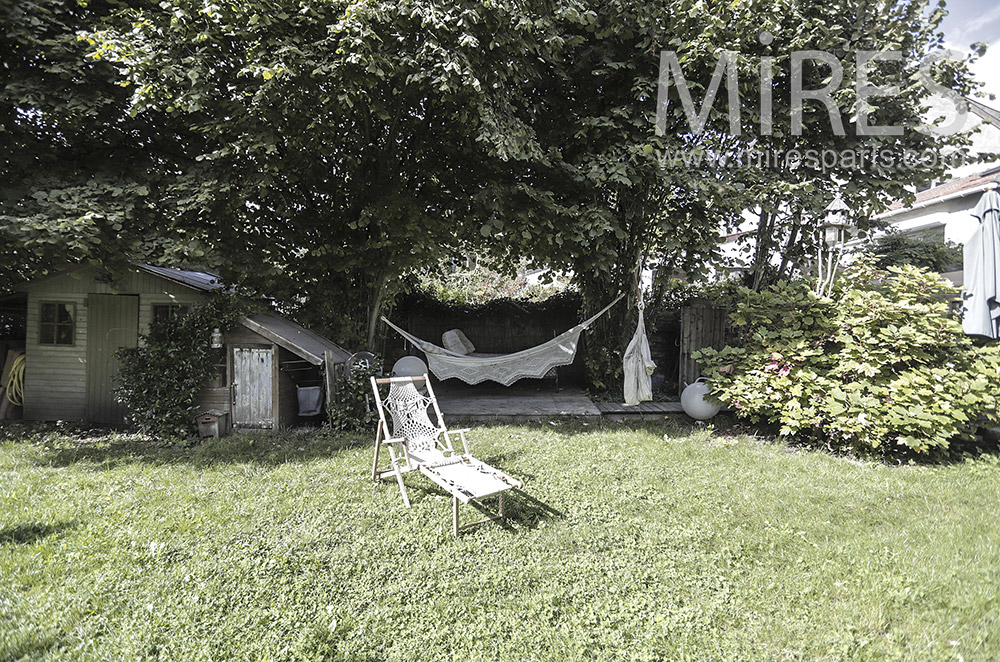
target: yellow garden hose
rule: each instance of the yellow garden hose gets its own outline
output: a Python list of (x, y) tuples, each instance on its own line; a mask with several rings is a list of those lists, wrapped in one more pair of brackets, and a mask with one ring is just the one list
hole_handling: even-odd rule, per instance
[(18, 406), (23, 405), (23, 391), (25, 364), (25, 355), (21, 354), (13, 362), (7, 387), (7, 398), (13, 405)]

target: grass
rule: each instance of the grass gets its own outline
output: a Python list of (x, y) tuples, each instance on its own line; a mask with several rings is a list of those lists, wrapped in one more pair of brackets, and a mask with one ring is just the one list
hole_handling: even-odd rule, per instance
[(505, 527), (490, 523), (452, 539), (448, 498), (420, 476), (408, 477), (414, 507), (405, 511), (394, 483), (370, 483), (370, 440), (313, 433), (230, 437), (187, 449), (163, 447), (139, 438), (16, 426), (0, 427), (0, 660), (967, 660), (1000, 659), (1000, 532), (995, 522), (1000, 495), (1000, 462), (991, 456), (952, 465), (894, 467), (790, 449), (768, 439), (668, 426), (560, 425), (478, 427), (471, 437), (476, 454), (524, 480), (526, 490), (509, 501), (513, 517)]

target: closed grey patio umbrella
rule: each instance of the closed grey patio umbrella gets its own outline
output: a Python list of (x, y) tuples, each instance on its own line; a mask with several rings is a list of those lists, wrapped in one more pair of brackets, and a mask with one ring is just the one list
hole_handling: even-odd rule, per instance
[(980, 225), (964, 247), (963, 262), (965, 292), (963, 298), (963, 328), (967, 335), (984, 336), (993, 339), (1000, 337), (1000, 195), (995, 188), (984, 193), (972, 214), (979, 219)]

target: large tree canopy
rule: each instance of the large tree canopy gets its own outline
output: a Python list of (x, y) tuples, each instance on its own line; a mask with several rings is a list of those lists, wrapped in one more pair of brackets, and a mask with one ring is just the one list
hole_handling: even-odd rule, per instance
[[(745, 152), (877, 149), (893, 153), (939, 151), (957, 139), (935, 140), (915, 131), (927, 92), (916, 80), (918, 61), (939, 43), (940, 11), (929, 12), (926, 0), (872, 3), (863, 0), (712, 3), (693, 0), (376, 1), (294, 0), (218, 3), (207, 0), (96, 0), (88, 4), (21, 0), (4, 37), (11, 53), (3, 109), (13, 156), (5, 162), (1, 249), (26, 263), (57, 253), (90, 260), (184, 258), (219, 268), (227, 279), (263, 291), (327, 327), (348, 345), (371, 339), (377, 313), (411, 272), (462, 249), (574, 271), (592, 308), (633, 287), (638, 265), (655, 259), (672, 268), (695, 272), (715, 251), (719, 228), (735, 223), (742, 209), (756, 208), (762, 220), (757, 253), (808, 251), (813, 213), (839, 192), (866, 215), (875, 213), (908, 184), (941, 172), (939, 164), (908, 169), (779, 162), (738, 167), (717, 157)], [(702, 103), (722, 52), (735, 52), (739, 118), (734, 131), (722, 89), (705, 117), (705, 132), (692, 131), (676, 85), (670, 88), (662, 133), (655, 132), (660, 51), (675, 52), (696, 104)], [(806, 103), (801, 136), (790, 131), (791, 52), (826, 51), (844, 65), (844, 83), (832, 93), (844, 134), (832, 131), (830, 115), (819, 103)], [(858, 136), (860, 100), (852, 81), (858, 52), (900, 50), (902, 58), (879, 65), (901, 89), (872, 101), (874, 123), (908, 127), (901, 136)], [(604, 358), (591, 351), (594, 381), (614, 380), (619, 347), (630, 325), (621, 306), (598, 331)], [(771, 58), (772, 133), (761, 133), (761, 58)], [(963, 63), (946, 63), (935, 69), (940, 80), (966, 94), (973, 86)], [(804, 70), (804, 89), (822, 88), (831, 71), (812, 61)], [(711, 156), (697, 164), (677, 156)]]
[(0, 283), (10, 285), (63, 262), (87, 259), (114, 266), (126, 260), (175, 260), (183, 257), (200, 259), (206, 247), (167, 231), (169, 211), (150, 198), (157, 185), (189, 160), (198, 147), (182, 141), (179, 123), (159, 114), (128, 115), (130, 94), (111, 65), (86, 57), (91, 47), (77, 36), (126, 8), (146, 3), (121, 0), (94, 0), (90, 3), (59, 0), (15, 0), (0, 7), (0, 50), (3, 54), (0, 96)]
[(493, 201), (482, 195), (486, 162), (524, 158), (532, 143), (524, 137), (532, 128), (510, 112), (537, 62), (549, 61), (560, 40), (552, 31), (552, 17), (523, 3), (345, 2), (282, 0), (217, 5), (195, 0), (178, 0), (124, 12), (118, 23), (91, 35), (95, 57), (116, 62), (131, 87), (134, 114), (153, 112), (183, 118), (187, 129), (204, 141), (204, 151), (191, 155), (197, 163), (175, 174), (159, 201), (174, 214), (172, 223), (227, 251), (218, 257), (225, 274), (287, 302), (308, 301), (310, 314), (330, 319), (335, 311), (367, 310), (367, 316), (339, 316), (354, 324), (339, 330), (338, 337), (359, 339), (365, 321), (368, 338), (384, 298), (398, 290), (402, 277), (482, 237), (478, 230), (495, 213)]
[[(592, 307), (633, 286), (639, 266), (654, 258), (669, 270), (696, 271), (716, 249), (719, 230), (737, 223), (742, 209), (756, 210), (761, 219), (756, 248), (761, 262), (782, 250), (795, 259), (812, 254), (817, 214), (839, 193), (857, 210), (861, 224), (897, 198), (909, 195), (907, 186), (942, 173), (942, 159), (903, 163), (908, 154), (939, 156), (942, 151), (963, 145), (963, 136), (937, 138), (918, 131), (929, 91), (918, 78), (920, 64), (941, 42), (936, 30), (943, 11), (930, 12), (924, 0), (884, 4), (861, 0), (713, 3), (684, 0), (656, 3), (616, 0), (593, 3), (584, 14), (562, 13), (557, 26), (565, 45), (537, 79), (528, 82), (521, 113), (539, 145), (518, 163), (505, 163), (491, 178), (503, 212), (490, 230), (503, 240), (493, 245), (575, 271)], [(662, 135), (654, 131), (660, 51), (675, 52), (696, 106), (704, 101), (723, 52), (730, 52), (736, 78), (738, 118), (733, 126), (725, 86), (705, 116), (705, 131), (693, 130), (676, 83), (670, 87)], [(843, 66), (843, 84), (833, 91), (833, 114), (844, 130), (838, 132), (826, 108), (818, 103), (805, 104), (801, 132), (792, 131), (792, 54), (797, 51), (823, 51)], [(620, 307), (598, 328), (604, 352), (590, 354), (594, 380), (608, 383), (620, 368), (619, 353), (635, 325)], [(871, 75), (872, 85), (898, 85), (898, 93), (862, 100), (854, 83), (857, 58), (863, 51), (899, 51), (901, 56)], [(964, 63), (945, 62), (933, 71), (938, 81), (967, 94), (973, 84)], [(832, 73), (826, 64), (806, 61), (801, 82), (803, 90), (823, 89)], [(871, 124), (903, 127), (901, 135), (858, 135), (859, 109), (871, 112)], [(805, 156), (814, 153), (859, 154), (859, 159), (842, 158), (831, 164), (785, 158), (796, 153)], [(771, 132), (762, 132), (762, 85), (769, 93)], [(770, 84), (761, 84), (762, 62), (770, 62)], [(878, 163), (862, 160), (875, 151), (883, 157)], [(754, 154), (777, 156), (762, 163)]]
[[(860, 230), (872, 229), (875, 216), (897, 199), (912, 199), (914, 185), (942, 176), (950, 164), (968, 159), (969, 136), (961, 133), (939, 135), (924, 128), (935, 85), (959, 98), (970, 95), (977, 86), (968, 67), (975, 54), (966, 60), (939, 59), (944, 43), (938, 27), (946, 13), (943, 1), (932, 7), (926, 0), (905, 0), (887, 3), (847, 1), (791, 3), (787, 12), (767, 14), (750, 38), (754, 58), (743, 63), (742, 76), (753, 77), (762, 57), (774, 58), (771, 93), (773, 133), (763, 136), (759, 130), (762, 112), (759, 93), (750, 92), (749, 122), (744, 128), (753, 130), (753, 148), (760, 154), (779, 155), (775, 160), (742, 168), (752, 203), (748, 208), (758, 219), (757, 233), (747, 235), (752, 251), (753, 285), (759, 289), (773, 280), (807, 269), (819, 236), (814, 230), (823, 221), (823, 208), (839, 194), (853, 210), (853, 220)], [(792, 53), (820, 50), (829, 54), (843, 71), (834, 71), (830, 65), (811, 59), (803, 63), (801, 89), (817, 90), (829, 85), (832, 77), (840, 73), (843, 81), (830, 93), (838, 111), (832, 114), (818, 101), (803, 104), (801, 135), (794, 133)], [(937, 123), (948, 126), (952, 117), (940, 117)], [(894, 127), (884, 132), (869, 127)], [(799, 160), (783, 158), (797, 153)]]

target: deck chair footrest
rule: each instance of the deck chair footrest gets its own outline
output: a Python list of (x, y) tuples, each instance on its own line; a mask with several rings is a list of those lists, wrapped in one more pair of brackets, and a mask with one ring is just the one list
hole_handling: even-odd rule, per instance
[(496, 474), (486, 473), (469, 464), (457, 464), (435, 469), (424, 466), (420, 467), (420, 471), (431, 480), (464, 503), (503, 492), (513, 488), (516, 481), (507, 481), (502, 478), (503, 474), (496, 472)]

